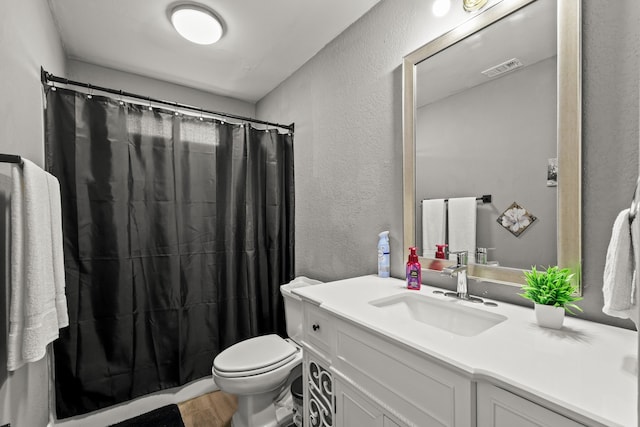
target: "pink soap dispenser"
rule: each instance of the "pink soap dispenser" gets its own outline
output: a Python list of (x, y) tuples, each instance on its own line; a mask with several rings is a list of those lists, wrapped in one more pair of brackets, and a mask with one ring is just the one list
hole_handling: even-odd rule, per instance
[(436, 259), (431, 262), (429, 269), (440, 271), (443, 271), (444, 265), (441, 259), (446, 259), (446, 248), (449, 246), (446, 244), (437, 244), (436, 246), (437, 250), (435, 254)]
[(416, 253), (416, 247), (409, 247), (410, 252), (406, 268), (406, 275), (407, 289), (420, 290), (421, 286), (421, 266), (419, 262), (418, 257)]

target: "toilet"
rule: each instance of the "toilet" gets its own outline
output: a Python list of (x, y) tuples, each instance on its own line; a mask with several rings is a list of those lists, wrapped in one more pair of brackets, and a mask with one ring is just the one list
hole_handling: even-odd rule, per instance
[(238, 408), (232, 419), (232, 427), (278, 427), (282, 421), (291, 425), (291, 412), (278, 403), (292, 398), (288, 394), (291, 383), (302, 374), (302, 351), (300, 344), (302, 329), (302, 306), (300, 298), (292, 293), (292, 289), (321, 283), (321, 282), (301, 276), (280, 287), (283, 297), (288, 338), (284, 339), (275, 334), (254, 337), (237, 343), (218, 354), (214, 360), (212, 370), (213, 379), (220, 390), (238, 396)]

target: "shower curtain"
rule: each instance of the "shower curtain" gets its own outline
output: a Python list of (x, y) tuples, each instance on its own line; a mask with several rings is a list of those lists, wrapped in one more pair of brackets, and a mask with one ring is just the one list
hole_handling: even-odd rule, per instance
[(94, 95), (90, 97), (72, 90), (48, 88), (47, 93), (46, 124), (46, 149), (48, 169), (61, 181), (66, 282), (70, 322), (54, 345), (56, 406), (58, 419), (93, 411), (155, 391), (184, 384), (210, 374), (214, 357), (225, 348), (248, 337), (270, 333), (285, 334), (283, 303), (278, 287), (293, 278), (294, 228), (293, 135), (184, 115)]

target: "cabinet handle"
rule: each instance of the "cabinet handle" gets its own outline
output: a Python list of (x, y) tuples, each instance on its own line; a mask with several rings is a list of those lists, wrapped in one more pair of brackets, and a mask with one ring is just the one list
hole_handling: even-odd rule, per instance
[(318, 331), (320, 329), (320, 325), (316, 324), (313, 324), (312, 327), (314, 331)]

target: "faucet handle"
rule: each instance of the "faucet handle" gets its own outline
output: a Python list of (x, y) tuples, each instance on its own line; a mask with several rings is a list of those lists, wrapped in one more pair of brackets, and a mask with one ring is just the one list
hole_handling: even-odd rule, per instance
[(487, 264), (488, 262), (488, 258), (487, 256), (488, 250), (493, 250), (496, 248), (479, 247), (477, 248), (476, 249), (476, 258), (475, 262), (478, 264)]
[(477, 247), (476, 250), (475, 262), (478, 264), (487, 264), (487, 248), (483, 247)]
[(460, 265), (467, 265), (468, 261), (468, 252), (467, 250), (464, 250), (460, 251), (453, 251), (448, 253), (452, 254), (456, 254), (457, 256), (457, 264)]

